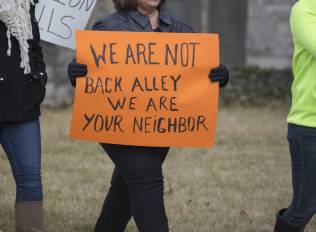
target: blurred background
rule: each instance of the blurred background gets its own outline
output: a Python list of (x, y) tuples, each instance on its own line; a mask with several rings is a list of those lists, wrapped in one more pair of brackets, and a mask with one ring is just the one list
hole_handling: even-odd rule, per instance
[[(216, 137), (216, 146), (212, 149), (172, 149), (164, 165), (166, 207), (172, 232), (272, 232), (276, 213), (279, 209), (287, 207), (292, 198), (290, 159), (286, 137), (287, 129), (286, 117), (290, 106), (291, 95), (290, 89), (293, 78), (291, 70), (292, 40), (289, 25), (290, 9), (296, 0), (168, 0), (169, 8), (172, 13), (193, 27), (196, 32), (220, 33), (221, 62), (229, 67), (231, 74), (231, 81), (225, 89), (221, 90), (220, 107)], [(74, 51), (43, 42), (49, 80), (41, 119), (43, 143), (43, 164), (42, 171), (45, 194), (46, 226), (48, 232), (87, 232), (92, 231), (101, 208), (104, 197), (108, 189), (113, 165), (98, 144), (70, 140), (68, 136), (72, 110), (73, 91), (66, 74), (67, 65), (74, 57)], [(4, 152), (0, 149), (0, 231), (12, 232), (14, 223), (14, 203), (15, 189), (10, 167)], [(112, 0), (99, 0), (90, 21), (88, 28), (98, 19), (108, 16), (113, 11)], [(314, 219), (305, 231), (316, 232), (316, 222)], [(128, 227), (127, 232), (137, 232), (133, 220)]]

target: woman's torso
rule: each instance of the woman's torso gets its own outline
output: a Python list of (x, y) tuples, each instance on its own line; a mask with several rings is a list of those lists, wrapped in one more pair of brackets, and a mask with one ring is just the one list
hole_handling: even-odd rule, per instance
[[(43, 99), (45, 94), (46, 75), (42, 80), (36, 80), (29, 75), (24, 75), (23, 71), (20, 67), (21, 58), (20, 57), (20, 50), (18, 42), (16, 38), (11, 37), (12, 46), (11, 51), (11, 56), (7, 56), (8, 45), (7, 32), (7, 28), (4, 23), (0, 21), (0, 101), (0, 122), (9, 122), (28, 121), (37, 118), (40, 114), (40, 108), (39, 106)], [(34, 49), (39, 47), (40, 38), (38, 26), (35, 18), (34, 7), (31, 7), (31, 16), (33, 32), (33, 40), (29, 41), (30, 47), (30, 64), (32, 68), (32, 73), (45, 73), (45, 67), (42, 57), (41, 51), (33, 51)], [(36, 60), (32, 59), (35, 55), (40, 58)]]
[[(292, 105), (287, 121), (290, 123), (303, 126), (316, 128), (316, 57), (305, 48), (301, 43), (301, 35), (297, 35), (296, 33), (302, 33), (301, 29), (297, 30), (293, 28), (301, 27), (301, 23), (297, 21), (307, 22), (305, 21), (309, 20), (312, 22), (316, 20), (316, 4), (311, 0), (302, 0), (295, 5), (292, 11), (291, 20), (291, 24), (293, 35), (294, 46), (293, 67), (294, 81), (292, 87)], [(303, 21), (301, 18), (305, 17)]]

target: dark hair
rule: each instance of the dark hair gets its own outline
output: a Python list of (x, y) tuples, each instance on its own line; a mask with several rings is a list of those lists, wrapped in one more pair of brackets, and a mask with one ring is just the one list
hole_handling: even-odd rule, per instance
[[(116, 9), (120, 11), (127, 11), (136, 10), (137, 8), (137, 4), (138, 0), (112, 0)], [(168, 0), (161, 0), (159, 7), (160, 7)]]

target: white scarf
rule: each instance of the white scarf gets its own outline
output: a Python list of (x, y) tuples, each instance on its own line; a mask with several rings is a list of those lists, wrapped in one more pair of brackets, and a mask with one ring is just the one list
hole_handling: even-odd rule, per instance
[(33, 39), (32, 26), (30, 12), (31, 5), (34, 5), (33, 0), (0, 0), (0, 20), (5, 24), (8, 29), (7, 31), (8, 43), (8, 48), (7, 55), (10, 56), (11, 54), (11, 35), (15, 37), (18, 41), (20, 47), (21, 53), (21, 62), (20, 67), (24, 69), (24, 74), (30, 74), (31, 70), (29, 62), (30, 61), (29, 56), (29, 47), (28, 40)]

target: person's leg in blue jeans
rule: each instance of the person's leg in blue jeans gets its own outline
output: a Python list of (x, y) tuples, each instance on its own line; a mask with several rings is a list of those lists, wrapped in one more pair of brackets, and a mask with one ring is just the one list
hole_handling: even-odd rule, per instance
[(33, 121), (14, 123), (0, 123), (0, 142), (9, 160), (12, 171), (16, 184), (16, 208), (17, 230), (19, 232), (19, 224), (23, 225), (31, 223), (36, 224), (38, 228), (42, 228), (43, 207), (42, 204), (43, 196), (41, 178), (41, 145), (39, 119)]
[(276, 228), (276, 232), (289, 232), (304, 231), (304, 228), (316, 212), (316, 139), (316, 128), (309, 128), (290, 124), (288, 130), (288, 138), (291, 156), (292, 164), (293, 194), (292, 202), (288, 209), (283, 210), (278, 216), (279, 218), (277, 225), (283, 223), (286, 230)]
[[(135, 147), (116, 145), (112, 145), (104, 144), (103, 147), (114, 163), (115, 165), (111, 188), (104, 204), (98, 223), (102, 220), (104, 227), (100, 227), (96, 226), (95, 232), (108, 231), (123, 232), (132, 215), (140, 232), (165, 232), (169, 231), (167, 217), (165, 211), (163, 195), (163, 185), (162, 165), (170, 148)], [(112, 212), (115, 212), (115, 219)]]

